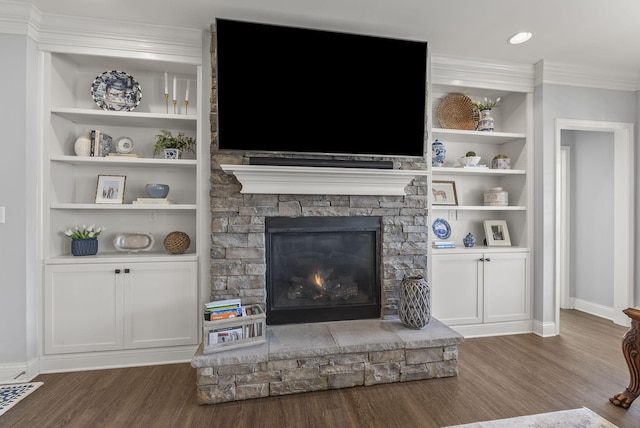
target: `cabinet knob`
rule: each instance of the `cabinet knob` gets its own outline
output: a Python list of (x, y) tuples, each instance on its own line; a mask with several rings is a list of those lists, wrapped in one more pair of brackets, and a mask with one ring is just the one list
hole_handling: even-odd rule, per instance
[(130, 269), (129, 268), (125, 268), (125, 273), (130, 273)]
[(115, 269), (115, 274), (120, 274), (121, 272), (121, 270), (119, 269)]
[(490, 262), (492, 260), (489, 258), (483, 259), (487, 262)]

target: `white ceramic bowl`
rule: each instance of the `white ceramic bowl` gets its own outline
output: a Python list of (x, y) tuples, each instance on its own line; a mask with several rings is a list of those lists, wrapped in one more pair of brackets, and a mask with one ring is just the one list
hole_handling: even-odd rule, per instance
[(460, 157), (458, 160), (461, 165), (466, 166), (473, 166), (478, 164), (481, 158), (480, 156), (473, 156), (471, 157)]

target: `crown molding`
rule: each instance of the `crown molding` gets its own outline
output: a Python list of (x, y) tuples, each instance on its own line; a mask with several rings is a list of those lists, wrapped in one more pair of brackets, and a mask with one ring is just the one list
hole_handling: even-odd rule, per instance
[(640, 84), (639, 79), (640, 75), (637, 71), (619, 70), (591, 67), (546, 61), (542, 60), (535, 64), (535, 85), (543, 84), (554, 84), (568, 86), (574, 86), (612, 90), (631, 91), (636, 91), (640, 89)]
[(30, 4), (5, 1), (0, 1), (0, 34), (9, 34), (26, 36), (36, 41), (38, 40), (39, 29), (42, 15), (37, 8)]
[(467, 58), (437, 54), (433, 53), (431, 57), (431, 80), (433, 84), (477, 87), (481, 88), (507, 90), (523, 92), (532, 92), (534, 87), (534, 66), (527, 64), (490, 61), (474, 58)]
[(151, 59), (175, 61), (198, 65), (202, 64), (202, 50), (203, 30), (145, 24), (135, 24), (127, 22), (46, 14), (42, 14), (33, 5), (0, 0), (0, 33), (26, 35), (35, 40), (39, 49), (44, 51), (76, 53), (137, 58), (142, 54)]

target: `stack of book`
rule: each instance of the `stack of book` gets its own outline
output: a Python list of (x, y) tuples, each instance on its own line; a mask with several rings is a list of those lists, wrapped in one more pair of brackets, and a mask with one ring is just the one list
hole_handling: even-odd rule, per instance
[(474, 165), (464, 165), (456, 166), (457, 168), (472, 169), (489, 169), (487, 165), (483, 164), (478, 164)]
[(112, 137), (109, 135), (99, 130), (93, 129), (91, 132), (90, 157), (104, 157), (109, 155), (112, 149)]
[(110, 153), (106, 156), (111, 157), (121, 157), (138, 158), (142, 158), (142, 156), (138, 154), (130, 153)]
[(213, 301), (205, 304), (205, 308), (204, 316), (206, 321), (212, 321), (225, 319), (242, 316), (244, 315), (244, 308), (242, 307), (240, 299), (229, 299), (225, 300)]
[(137, 205), (170, 205), (175, 203), (174, 201), (166, 198), (137, 198), (137, 200), (133, 201), (132, 200), (132, 204)]
[(433, 246), (433, 248), (439, 249), (444, 248), (454, 248), (456, 247), (454, 242), (452, 241), (445, 241), (439, 240), (441, 241), (434, 241), (432, 242)]

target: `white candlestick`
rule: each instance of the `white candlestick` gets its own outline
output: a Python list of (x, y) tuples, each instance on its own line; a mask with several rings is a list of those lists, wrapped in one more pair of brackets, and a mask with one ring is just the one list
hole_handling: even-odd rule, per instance
[(173, 81), (173, 100), (177, 100), (177, 81), (176, 76), (174, 76)]
[(164, 72), (164, 93), (166, 94), (170, 93), (168, 91), (168, 76), (167, 72)]
[(185, 97), (185, 101), (188, 101), (189, 99), (190, 80), (187, 80), (186, 93)]

